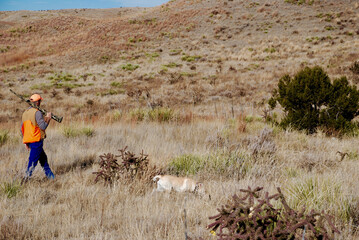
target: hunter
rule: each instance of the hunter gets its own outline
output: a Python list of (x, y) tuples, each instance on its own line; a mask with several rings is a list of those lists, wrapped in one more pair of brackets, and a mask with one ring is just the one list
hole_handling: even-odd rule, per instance
[[(54, 179), (55, 177), (49, 166), (48, 162), (47, 157), (43, 149), (43, 142), (46, 137), (45, 131), (49, 124), (51, 120), (51, 112), (48, 112), (45, 117), (37, 108), (30, 107), (23, 113), (22, 118), (22, 123), (21, 130), (23, 137), (23, 142), (28, 150), (30, 151), (28, 166), (26, 172), (24, 180), (27, 181), (31, 176), (39, 161), (48, 179)], [(34, 94), (30, 97), (30, 101), (36, 106), (40, 107), (41, 101), (44, 99), (38, 94)]]

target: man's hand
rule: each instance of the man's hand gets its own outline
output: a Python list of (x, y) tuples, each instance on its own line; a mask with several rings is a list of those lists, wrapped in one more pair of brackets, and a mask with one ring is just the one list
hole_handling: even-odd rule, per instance
[(28, 144), (25, 144), (27, 150), (30, 151), (30, 148)]
[(50, 122), (52, 114), (51, 112), (48, 112), (44, 118), (45, 122), (48, 124)]

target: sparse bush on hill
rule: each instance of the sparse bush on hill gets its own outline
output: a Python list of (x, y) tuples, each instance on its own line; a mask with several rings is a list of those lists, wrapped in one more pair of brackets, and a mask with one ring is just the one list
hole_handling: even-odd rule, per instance
[(133, 71), (137, 69), (138, 67), (139, 69), (139, 65), (133, 65), (129, 63), (130, 64), (123, 65), (120, 67), (124, 70), (129, 71)]
[(288, 3), (300, 5), (305, 4), (311, 5), (316, 1), (314, 0), (285, 0), (286, 3)]
[(311, 68), (307, 67), (298, 73), (292, 78), (288, 75), (281, 78), (278, 84), (278, 89), (275, 89), (272, 97), (269, 101), (270, 107), (274, 108), (277, 102), (282, 106), (285, 113), (285, 116), (280, 123), (283, 128), (292, 127), (299, 130), (306, 130), (307, 133), (314, 133), (319, 126), (324, 129), (328, 134), (336, 132), (341, 133), (349, 131), (353, 129), (354, 125), (351, 120), (358, 115), (359, 101), (359, 92), (355, 86), (350, 86), (346, 77), (342, 77), (331, 82), (327, 74), (319, 67)]
[(193, 56), (188, 55), (184, 55), (181, 59), (183, 60), (181, 61), (191, 62), (201, 59), (202, 57), (197, 55)]
[(130, 116), (132, 120), (139, 122), (147, 120), (149, 121), (164, 122), (168, 122), (174, 119), (175, 119), (175, 114), (173, 110), (169, 108), (161, 107), (157, 108), (151, 109), (135, 109), (130, 112)]
[[(264, 188), (258, 187), (253, 190), (249, 186), (248, 189), (239, 190), (246, 195), (240, 196), (234, 195), (232, 201), (218, 209), (219, 214), (209, 218), (215, 220), (208, 227), (214, 235), (218, 235), (218, 239), (290, 239), (334, 239), (334, 233), (339, 233), (332, 221), (332, 217), (324, 213), (319, 213), (313, 210), (307, 211), (304, 209), (297, 211), (289, 207), (279, 187), (277, 194), (271, 195), (267, 192), (263, 195), (260, 191)], [(279, 207), (273, 201), (280, 201)]]
[(349, 70), (352, 71), (353, 74), (359, 75), (359, 61), (355, 61), (350, 67)]

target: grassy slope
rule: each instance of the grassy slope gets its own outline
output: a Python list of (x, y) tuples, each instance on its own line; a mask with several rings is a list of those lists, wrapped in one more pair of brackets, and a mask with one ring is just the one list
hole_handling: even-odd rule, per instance
[[(147, 9), (75, 10), (39, 12), (1, 12), (0, 21), (7, 23), (0, 28), (0, 47), (7, 50), (0, 54), (2, 67), (0, 78), (1, 111), (0, 116), (1, 129), (10, 129), (9, 139), (0, 149), (0, 183), (17, 181), (23, 172), (28, 154), (20, 142), (18, 123), (23, 107), (8, 91), (8, 87), (25, 94), (30, 92), (29, 87), (40, 87), (37, 91), (44, 95), (46, 108), (66, 117), (62, 125), (52, 123), (45, 148), (57, 177), (54, 182), (43, 181), (42, 169), (38, 167), (33, 181), (21, 188), (16, 197), (9, 199), (2, 190), (0, 197), (1, 234), (13, 234), (13, 238), (24, 236), (33, 239), (184, 239), (183, 209), (185, 198), (179, 194), (152, 194), (151, 175), (146, 183), (120, 183), (112, 189), (93, 183), (98, 164), (91, 165), (104, 152), (114, 152), (125, 146), (138, 154), (142, 149), (149, 154), (151, 163), (166, 169), (172, 158), (186, 154), (203, 157), (213, 156), (221, 152), (244, 156), (247, 171), (233, 176), (230, 170), (220, 173), (218, 169), (204, 169), (192, 177), (202, 180), (212, 197), (211, 201), (190, 195), (187, 201), (189, 235), (210, 238), (205, 226), (209, 223), (208, 217), (216, 214), (216, 209), (242, 188), (261, 186), (272, 193), (278, 185), (283, 189), (291, 205), (299, 209), (303, 205), (333, 214), (342, 234), (335, 239), (356, 239), (350, 220), (356, 225), (358, 190), (355, 183), (358, 155), (356, 138), (337, 139), (324, 137), (321, 133), (312, 136), (275, 129), (271, 142), (276, 145), (275, 151), (256, 158), (251, 154), (256, 138), (265, 127), (271, 127), (255, 117), (231, 121), (232, 107), (235, 115), (257, 115), (261, 112), (263, 99), (267, 99), (280, 76), (285, 73), (293, 73), (303, 66), (321, 65), (334, 77), (345, 74), (351, 77), (347, 67), (358, 58), (358, 6), (352, 3), (326, 2), (297, 6), (280, 1), (258, 2), (252, 5), (246, 1), (184, 1), (176, 0), (157, 8)], [(137, 122), (127, 121), (133, 108), (146, 106), (150, 103), (172, 107), (184, 118), (177, 123)], [(68, 139), (63, 134), (63, 127), (80, 128), (88, 125), (96, 132), (93, 137), (80, 136)], [(60, 83), (85, 84), (68, 91), (51, 86), (51, 77)], [(121, 68), (125, 64), (140, 65), (135, 71), (127, 71)], [(201, 56), (199, 60), (189, 61), (181, 60), (183, 56)], [(340, 162), (337, 151), (346, 152), (350, 155)], [(334, 26), (334, 30), (325, 30), (328, 25)], [(89, 163), (83, 169), (79, 163)], [(75, 127), (69, 124), (76, 119)], [(123, 114), (122, 120), (114, 120)], [(110, 89), (118, 91), (111, 95)]]

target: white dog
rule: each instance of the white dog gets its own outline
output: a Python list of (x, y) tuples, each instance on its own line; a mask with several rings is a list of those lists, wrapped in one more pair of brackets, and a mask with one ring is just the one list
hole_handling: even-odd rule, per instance
[(167, 175), (158, 175), (153, 178), (153, 181), (157, 182), (157, 189), (153, 190), (155, 191), (171, 191), (172, 189), (178, 192), (183, 192), (187, 191), (195, 193), (198, 193), (202, 195), (204, 194), (204, 188), (202, 183), (198, 182), (186, 177), (179, 177)]

